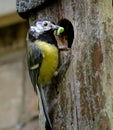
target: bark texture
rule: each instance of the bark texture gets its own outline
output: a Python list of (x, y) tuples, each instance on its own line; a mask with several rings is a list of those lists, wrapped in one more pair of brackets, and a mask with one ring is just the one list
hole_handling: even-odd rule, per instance
[(59, 0), (58, 2), (32, 14), (32, 16), (29, 16), (30, 23), (36, 19), (47, 18), (57, 23), (62, 19), (67, 19), (72, 23), (74, 30), (74, 38), (71, 50), (71, 58), (69, 66), (66, 72), (61, 74), (55, 79), (56, 83), (53, 80), (53, 84), (49, 87), (46, 88), (45, 92), (47, 96), (48, 107), (50, 111), (50, 115), (54, 129), (55, 130), (112, 130), (113, 128), (113, 68), (113, 13), (112, 0)]

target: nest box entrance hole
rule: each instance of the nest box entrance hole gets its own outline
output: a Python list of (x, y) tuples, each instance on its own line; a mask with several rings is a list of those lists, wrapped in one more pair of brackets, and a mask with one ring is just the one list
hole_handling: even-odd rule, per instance
[(58, 42), (59, 46), (65, 46), (69, 48), (71, 48), (73, 42), (74, 36), (74, 31), (72, 23), (68, 20), (66, 19), (61, 19), (58, 23), (58, 25), (62, 26), (63, 28), (64, 26), (64, 31), (60, 36), (58, 39), (59, 43)]

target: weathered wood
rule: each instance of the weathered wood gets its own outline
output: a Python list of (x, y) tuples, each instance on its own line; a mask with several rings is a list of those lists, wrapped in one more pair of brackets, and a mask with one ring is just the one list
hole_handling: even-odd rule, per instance
[(59, 0), (58, 2), (37, 12), (33, 13), (34, 14), (28, 18), (31, 22), (38, 18), (47, 18), (57, 23), (60, 19), (68, 19), (72, 24), (74, 28), (74, 39), (71, 51), (71, 61), (67, 72), (58, 77), (56, 84), (52, 84), (52, 87), (47, 87), (46, 91), (47, 95), (48, 106), (50, 110), (50, 115), (54, 129), (55, 130), (113, 130), (113, 112), (112, 108), (113, 104), (112, 100), (113, 96), (113, 87), (112, 89), (113, 83), (113, 33), (113, 14), (112, 0), (79, 0)]

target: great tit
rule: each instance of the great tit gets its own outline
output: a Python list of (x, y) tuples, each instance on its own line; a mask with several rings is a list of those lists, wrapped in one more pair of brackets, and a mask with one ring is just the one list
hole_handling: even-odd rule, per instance
[(60, 31), (62, 33), (64, 29), (61, 27), (48, 20), (36, 20), (30, 27), (28, 31), (27, 50), (27, 56), (28, 66), (30, 78), (34, 88), (34, 90), (37, 94), (37, 87), (38, 87), (40, 94), (41, 99), (44, 113), (45, 115), (47, 126), (46, 125), (46, 130), (53, 130), (53, 128), (47, 111), (45, 103), (45, 97), (43, 91), (43, 87), (45, 87), (51, 79), (57, 69), (59, 62), (59, 52), (57, 44), (57, 42), (54, 35), (54, 31), (57, 30), (57, 35), (60, 35)]

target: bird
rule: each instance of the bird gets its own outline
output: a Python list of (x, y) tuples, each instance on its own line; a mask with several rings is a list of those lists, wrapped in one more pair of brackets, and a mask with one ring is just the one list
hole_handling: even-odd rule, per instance
[(40, 19), (42, 20), (35, 20), (30, 27), (28, 31), (27, 42), (27, 60), (29, 73), (32, 84), (37, 95), (37, 93), (39, 89), (40, 97), (42, 102), (43, 110), (45, 115), (46, 121), (46, 130), (53, 130), (52, 124), (49, 117), (48, 110), (47, 112), (45, 97), (43, 89), (47, 85), (54, 75), (54, 74), (57, 70), (59, 63), (59, 53), (57, 41), (54, 35), (54, 31), (56, 30), (58, 36), (59, 35), (64, 31), (64, 28), (54, 23), (49, 20), (45, 19)]

